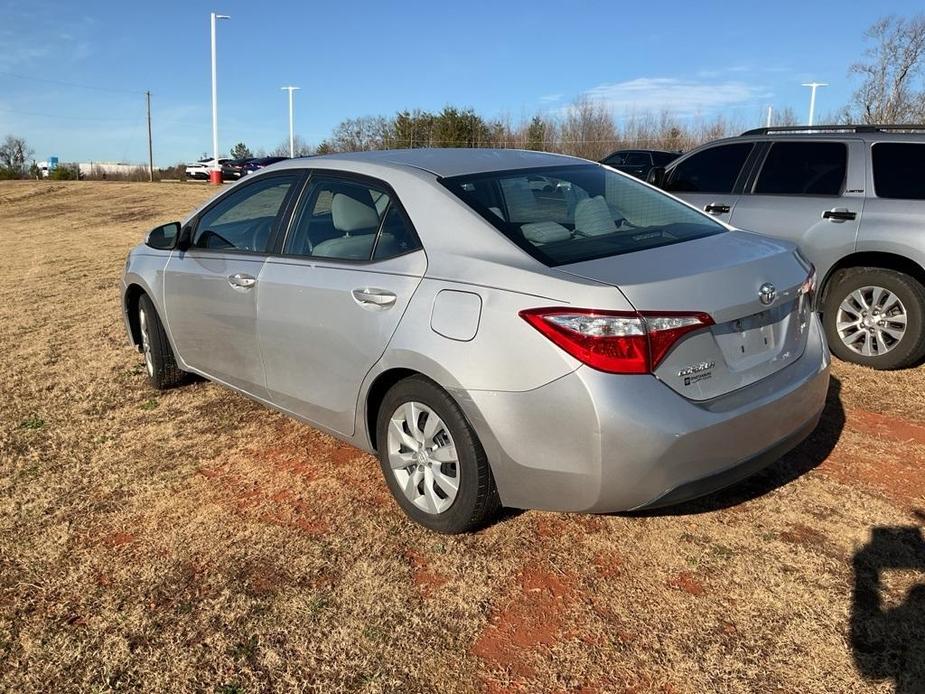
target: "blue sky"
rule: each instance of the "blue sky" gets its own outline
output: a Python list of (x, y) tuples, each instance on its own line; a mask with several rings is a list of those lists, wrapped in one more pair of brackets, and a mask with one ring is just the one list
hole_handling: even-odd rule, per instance
[(484, 115), (519, 120), (538, 112), (558, 110), (581, 94), (607, 102), (618, 118), (633, 110), (669, 108), (685, 119), (722, 113), (747, 125), (760, 125), (767, 105), (790, 106), (805, 118), (809, 92), (799, 84), (814, 79), (832, 84), (818, 92), (817, 113), (833, 112), (848, 101), (854, 86), (847, 67), (864, 55), (863, 31), (882, 14), (914, 14), (921, 5), (887, 0), (846, 6), (844, 2), (794, 2), (750, 3), (574, 1), (366, 2), (265, 2), (186, 0), (147, 2), (0, 0), (0, 136), (11, 133), (26, 137), (39, 160), (56, 154), (64, 161), (144, 161), (147, 157), (143, 91), (153, 93), (155, 162), (160, 166), (194, 158), (211, 149), (209, 12), (216, 11), (233, 17), (219, 24), (219, 135), (223, 151), (241, 139), (253, 148), (273, 148), (287, 137), (287, 101), (279, 86), (296, 84), (296, 132), (315, 145), (343, 118), (391, 113), (404, 108), (438, 109), (447, 104), (471, 106)]

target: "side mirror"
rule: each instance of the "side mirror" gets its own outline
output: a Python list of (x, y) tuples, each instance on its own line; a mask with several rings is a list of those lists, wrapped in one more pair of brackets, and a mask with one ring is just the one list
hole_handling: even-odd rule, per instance
[(172, 250), (176, 246), (180, 233), (180, 222), (173, 222), (152, 229), (147, 235), (145, 239), (145, 244), (152, 248), (160, 250)]
[(659, 188), (663, 187), (666, 172), (664, 167), (658, 166), (654, 166), (649, 171), (646, 177), (646, 182)]

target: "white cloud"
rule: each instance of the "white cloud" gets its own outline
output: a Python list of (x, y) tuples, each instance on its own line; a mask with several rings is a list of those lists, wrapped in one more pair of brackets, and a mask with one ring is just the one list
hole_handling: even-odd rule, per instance
[(565, 96), (561, 93), (557, 93), (555, 94), (550, 94), (539, 97), (539, 101), (545, 103), (551, 103), (559, 101)]
[(615, 112), (642, 111), (659, 111), (666, 110), (681, 116), (704, 114), (731, 106), (744, 104), (771, 96), (767, 89), (739, 81), (714, 82), (665, 78), (644, 77), (617, 83), (601, 84), (583, 93), (583, 97), (603, 104)]

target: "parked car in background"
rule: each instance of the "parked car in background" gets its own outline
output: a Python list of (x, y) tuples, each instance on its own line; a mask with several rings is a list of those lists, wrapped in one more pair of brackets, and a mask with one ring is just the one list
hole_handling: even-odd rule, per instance
[(678, 158), (665, 169), (652, 169), (649, 180), (732, 226), (794, 241), (808, 259), (814, 263), (821, 281), (817, 300), (831, 350), (842, 359), (880, 369), (894, 369), (918, 364), (925, 355), (925, 167), (925, 126), (832, 126), (761, 128), (748, 131), (741, 136), (709, 143)]
[(601, 163), (644, 180), (653, 167), (666, 167), (682, 153), (657, 150), (626, 149), (628, 150), (617, 150), (601, 160)]
[(169, 388), (190, 371), (212, 379), (375, 454), (393, 496), (409, 517), (439, 532), (462, 532), (488, 521), (501, 506), (605, 512), (671, 504), (712, 492), (770, 464), (808, 435), (818, 421), (827, 393), (829, 358), (813, 302), (814, 273), (792, 243), (739, 232), (631, 177), (579, 158), (516, 150), (414, 149), (292, 159), (244, 179), (184, 220), (157, 228), (128, 257), (122, 283), (122, 308), (131, 342), (142, 352), (152, 385)]
[[(186, 169), (186, 175), (188, 179), (203, 180), (208, 180), (210, 171), (214, 168), (215, 159), (212, 157), (208, 157), (191, 164), (187, 164)], [(230, 160), (226, 159), (219, 159), (218, 162), (220, 168)]]
[(241, 158), (239, 159), (232, 159), (224, 160), (221, 166), (223, 180), (236, 180), (247, 174), (244, 166), (253, 159), (251, 158)]
[(288, 157), (276, 156), (269, 156), (267, 157), (254, 158), (246, 162), (243, 167), (244, 174), (247, 174), (255, 172), (272, 164), (288, 159)]

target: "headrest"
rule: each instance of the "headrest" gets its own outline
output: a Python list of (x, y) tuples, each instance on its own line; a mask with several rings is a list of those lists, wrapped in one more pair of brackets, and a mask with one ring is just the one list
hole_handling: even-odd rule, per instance
[(571, 237), (571, 232), (563, 226), (555, 222), (549, 221), (543, 222), (529, 223), (521, 226), (521, 230), (525, 238), (529, 241), (535, 244), (542, 244), (557, 241), (565, 240)]
[(333, 197), (331, 205), (332, 221), (336, 230), (349, 233), (353, 231), (374, 229), (378, 227), (379, 221), (378, 215), (374, 207), (362, 203), (342, 193), (336, 193)]
[(612, 214), (604, 198), (598, 195), (592, 198), (588, 198), (578, 201), (575, 210), (575, 230), (587, 236), (593, 236), (611, 233), (617, 230)]

